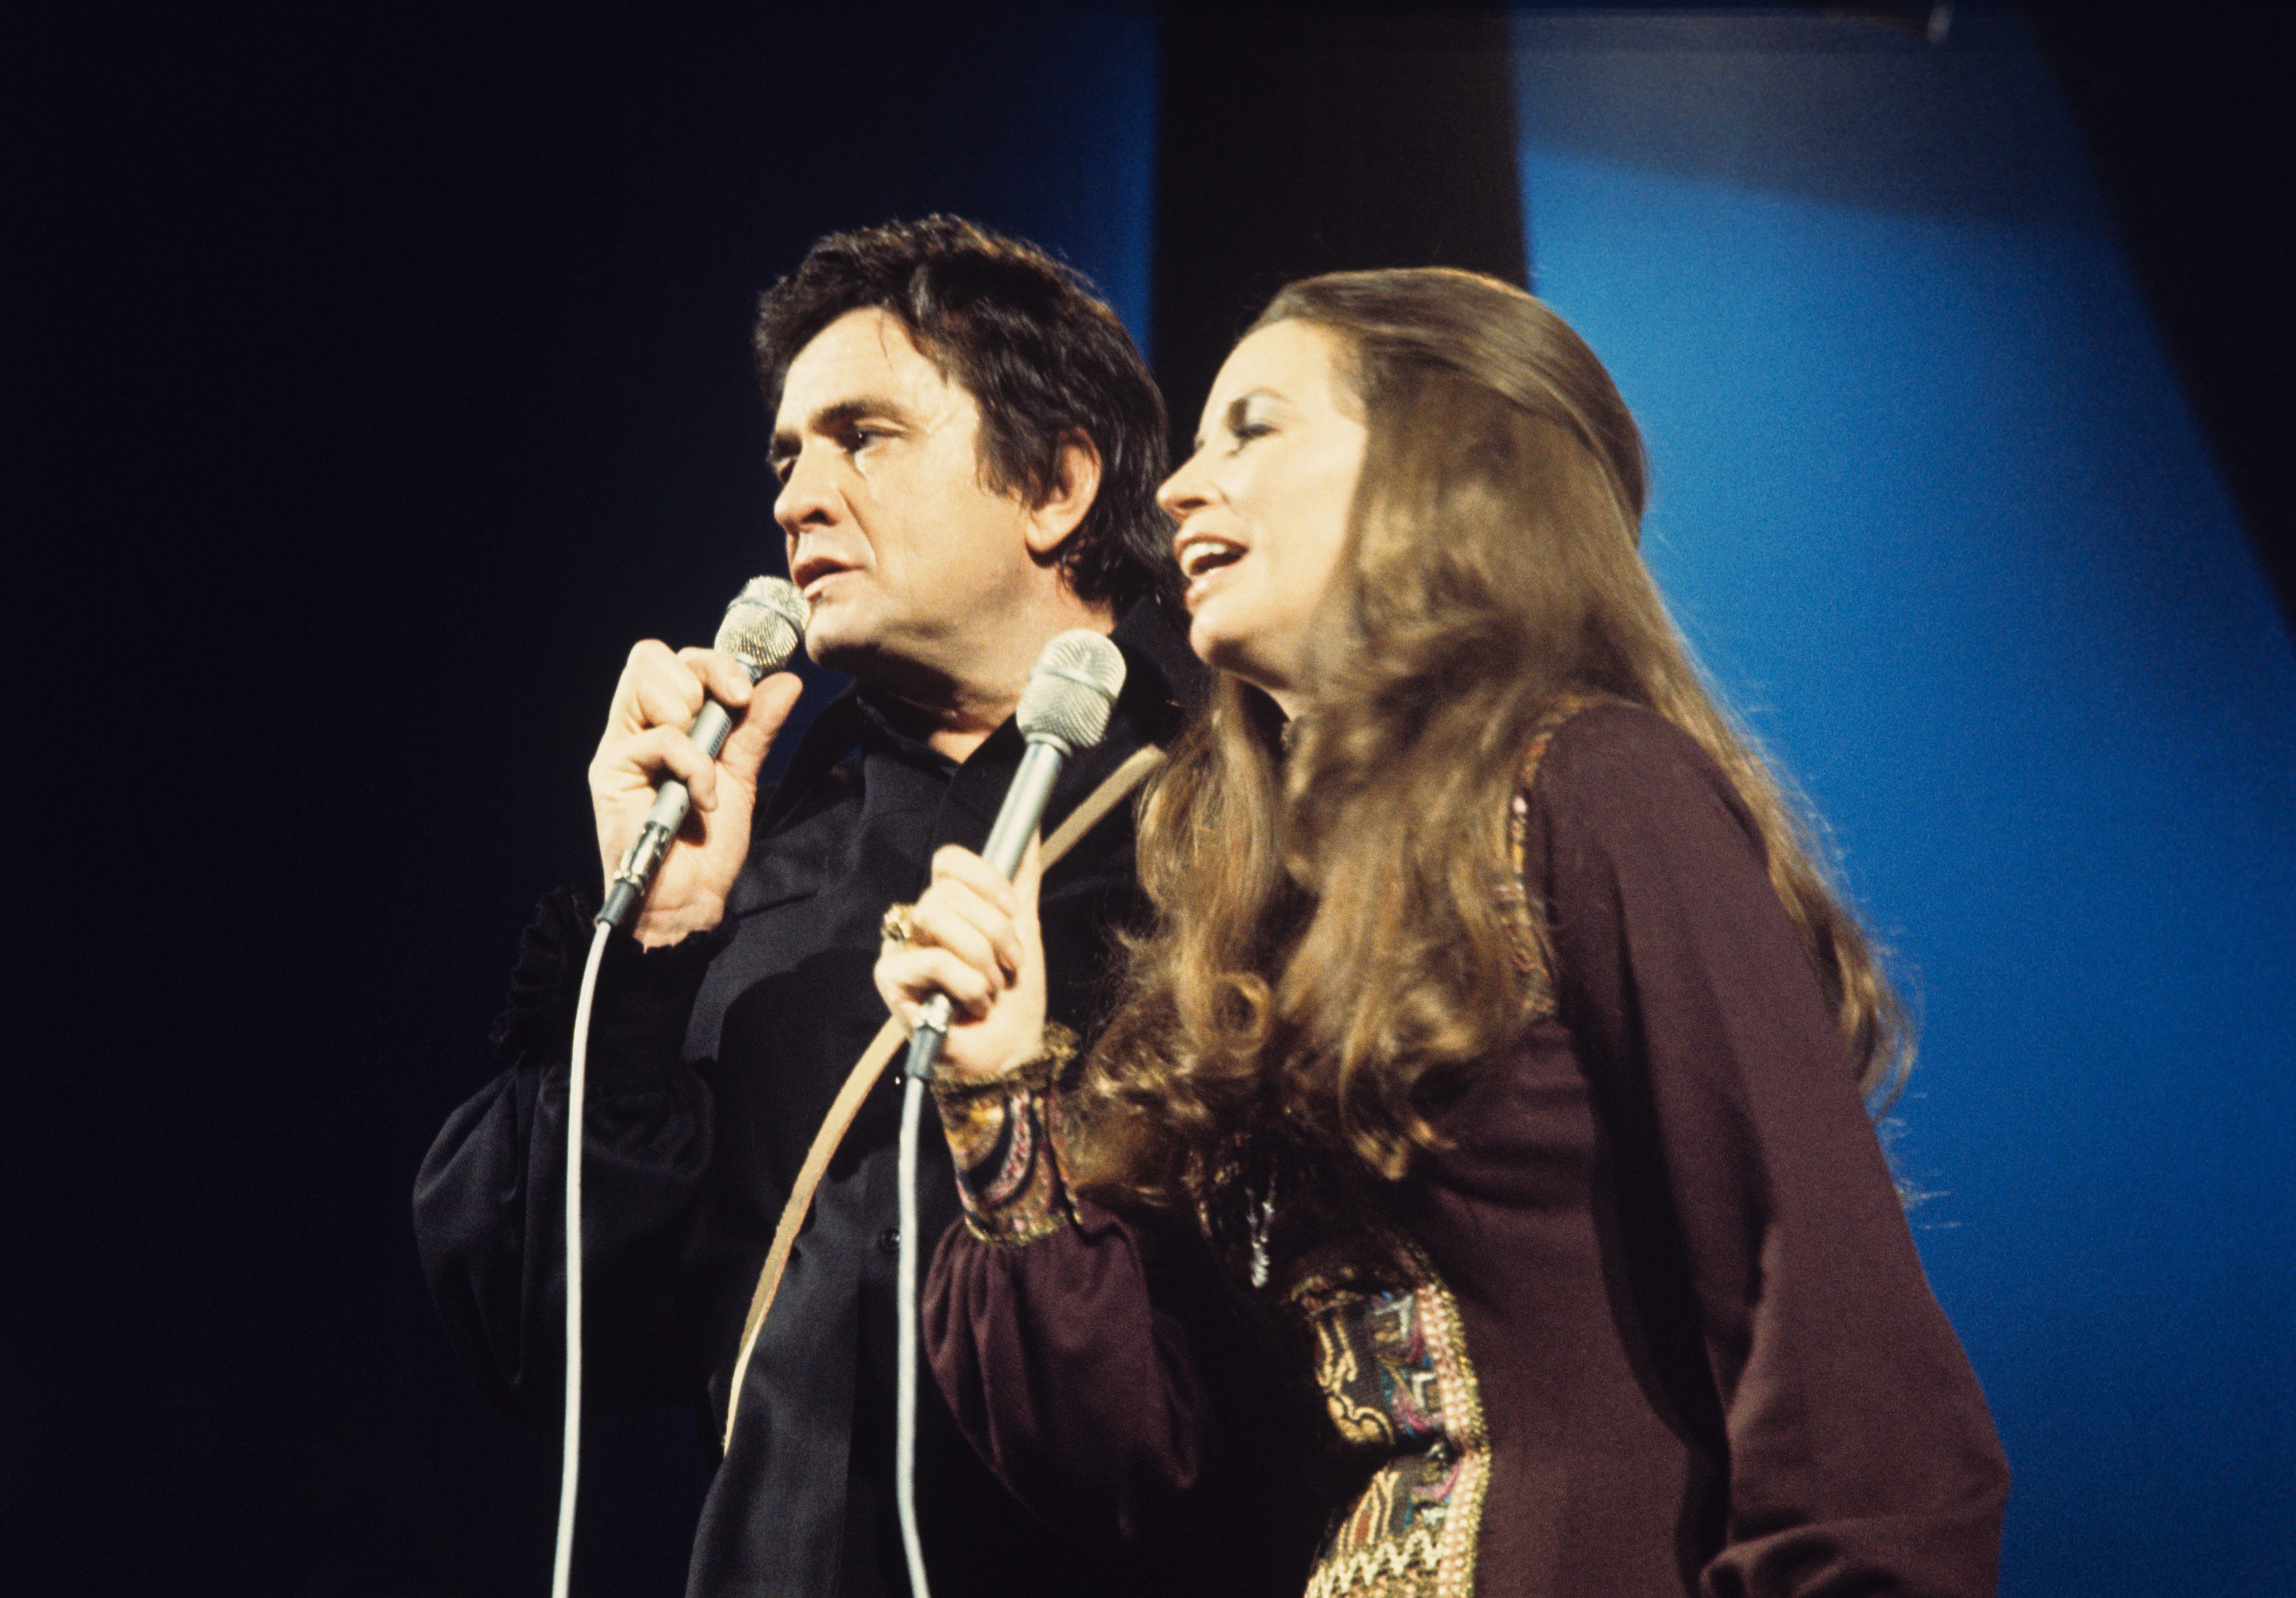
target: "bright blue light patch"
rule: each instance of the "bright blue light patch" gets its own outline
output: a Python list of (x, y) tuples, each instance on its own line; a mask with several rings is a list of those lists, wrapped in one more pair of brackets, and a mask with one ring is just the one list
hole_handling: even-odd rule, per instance
[(2007, 18), (1970, 44), (1933, 51), (1816, 19), (1525, 20), (1520, 37), (1523, 175), (1537, 288), (1603, 356), (1649, 437), (1655, 474), (1645, 547), (1677, 616), (1713, 674), (1832, 823), (1855, 890), (1915, 978), (1925, 1041), (1892, 1156), (1929, 1200), (1913, 1216), (1930, 1275), (1980, 1372), (2017, 1472), (2003, 1591), (2024, 1594), (2295, 1591), (2296, 1373), (2296, 652), (2119, 250), (2036, 49)]

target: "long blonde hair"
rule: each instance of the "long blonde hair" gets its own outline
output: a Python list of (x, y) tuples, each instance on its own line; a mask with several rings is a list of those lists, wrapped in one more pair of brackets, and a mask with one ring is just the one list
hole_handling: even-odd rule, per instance
[(1834, 1011), (1852, 1076), (1872, 1102), (1892, 1089), (1910, 1063), (1911, 1040), (1896, 998), (1858, 922), (1829, 885), (1822, 848), (1750, 740), (1712, 701), (1637, 553), (1646, 471), (1640, 435), (1606, 371), (1581, 339), (1538, 299), (1492, 278), (1444, 269), (1332, 274), (1287, 286), (1254, 326), (1298, 318), (1339, 335), (1370, 435), (1341, 569), (1319, 606), (1308, 649), (1308, 711), (1290, 730), (1259, 692), (1224, 675), (1209, 711), (1176, 750), (1145, 805), (1139, 833), (1140, 873), (1157, 921), (1134, 947), (1127, 996), (1071, 1104), (1079, 1179), (1087, 1190), (1159, 1206), (1198, 1209), (1246, 1126), (1273, 1127), (1373, 1186), (1406, 1172), (1416, 1151), (1440, 1146), (1429, 1116), (1477, 1064), (1512, 1041), (1546, 1000), (1547, 940), (1534, 924), (1531, 979), (1524, 980), (1498, 884), (1510, 870), (1505, 823), (1522, 750), (1541, 719), (1568, 693), (1604, 694), (1650, 709), (1689, 734), (1718, 763), (1760, 826), (1772, 881)]

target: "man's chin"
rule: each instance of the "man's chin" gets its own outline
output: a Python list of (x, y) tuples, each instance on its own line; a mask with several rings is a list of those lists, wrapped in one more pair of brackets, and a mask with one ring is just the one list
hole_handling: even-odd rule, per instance
[(876, 643), (873, 630), (865, 626), (846, 607), (832, 602), (816, 604), (810, 613), (805, 641), (808, 654), (820, 665), (854, 674), (852, 662), (865, 660), (875, 652)]
[(824, 617), (817, 612), (806, 635), (807, 654), (817, 664), (867, 682), (876, 682), (889, 674), (900, 675), (900, 663), (890, 659), (883, 640), (874, 629), (850, 625), (852, 619), (836, 616)]

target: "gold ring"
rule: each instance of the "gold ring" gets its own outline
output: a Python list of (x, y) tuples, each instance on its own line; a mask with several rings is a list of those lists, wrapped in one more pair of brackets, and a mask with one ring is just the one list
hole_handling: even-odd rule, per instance
[(886, 909), (881, 920), (881, 938), (895, 947), (905, 947), (914, 938), (913, 904), (895, 902)]

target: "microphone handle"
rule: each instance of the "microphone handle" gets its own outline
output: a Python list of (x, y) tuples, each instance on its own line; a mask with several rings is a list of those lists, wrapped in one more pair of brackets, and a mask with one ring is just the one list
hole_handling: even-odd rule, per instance
[[(931, 1079), (953, 1014), (953, 1005), (945, 992), (929, 999), (912, 1034), (906, 1063), (898, 1160), (898, 1247), (896, 1276), (897, 1409), (895, 1493), (911, 1588), (916, 1598), (930, 1598), (914, 1502), (917, 1365), (917, 1276), (920, 1249), (917, 1201), (918, 1139), (924, 1086)], [(1065, 742), (1031, 737), (981, 853), (985, 861), (1008, 881), (1014, 876), (1069, 752)]]
[(1039, 823), (1064, 763), (1065, 750), (1052, 742), (1031, 742), (1027, 744), (1019, 767), (982, 851), (983, 861), (1009, 881), (1015, 874), (1026, 851), (1027, 842)]
[[(1010, 881), (1025, 854), (1028, 840), (1037, 829), (1067, 756), (1062, 745), (1048, 741), (1028, 742), (1024, 754), (981, 853), (985, 863)], [(928, 1078), (953, 1015), (953, 1006), (946, 995), (935, 995), (925, 1005), (914, 1031), (906, 1069), (909, 1074)]]
[[(619, 929), (642, 901), (689, 811), (692, 798), (685, 783), (669, 777), (660, 784), (655, 800), (611, 878), (607, 896), (596, 921), (601, 924)], [(688, 737), (708, 758), (715, 760), (733, 725), (730, 712), (711, 698), (688, 729)]]

